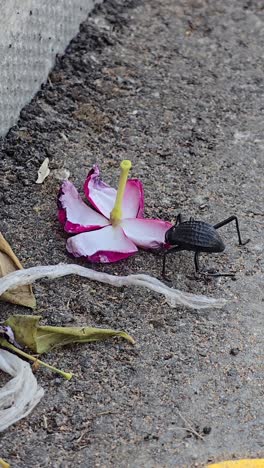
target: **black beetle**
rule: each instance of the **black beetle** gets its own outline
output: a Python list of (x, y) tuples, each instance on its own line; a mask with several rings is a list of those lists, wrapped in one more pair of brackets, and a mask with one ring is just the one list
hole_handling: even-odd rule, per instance
[[(165, 277), (165, 272), (166, 256), (170, 253), (186, 250), (195, 252), (194, 260), (196, 273), (200, 272), (199, 261), (199, 256), (200, 252), (217, 253), (224, 251), (225, 245), (217, 231), (221, 227), (235, 220), (237, 233), (238, 235), (239, 245), (244, 245), (249, 242), (249, 238), (246, 242), (242, 243), (237, 216), (232, 216), (221, 222), (214, 225), (201, 221), (197, 221), (192, 218), (188, 221), (182, 223), (182, 217), (180, 213), (176, 219), (176, 223), (165, 234), (165, 241), (166, 243), (174, 246), (164, 251), (163, 262), (162, 276)], [(234, 276), (234, 273), (208, 273), (212, 276)]]

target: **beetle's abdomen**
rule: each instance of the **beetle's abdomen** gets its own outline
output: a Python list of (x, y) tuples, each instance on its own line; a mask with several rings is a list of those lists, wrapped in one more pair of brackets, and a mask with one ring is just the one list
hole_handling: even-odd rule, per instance
[(206, 252), (221, 252), (226, 248), (221, 238), (218, 233), (213, 226), (207, 223), (201, 221), (189, 220), (191, 221), (184, 222), (176, 226), (171, 228), (166, 234), (166, 238), (168, 243), (181, 246), (186, 250)]

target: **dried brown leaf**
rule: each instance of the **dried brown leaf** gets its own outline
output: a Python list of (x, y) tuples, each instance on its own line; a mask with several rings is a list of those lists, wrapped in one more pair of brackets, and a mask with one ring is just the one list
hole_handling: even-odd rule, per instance
[[(12, 250), (10, 246), (1, 233), (0, 234), (0, 278), (6, 275), (15, 271), (23, 268), (20, 262)], [(11, 303), (33, 308), (36, 306), (36, 302), (34, 294), (33, 294), (31, 285), (27, 285), (23, 286), (19, 286), (14, 289), (10, 289), (0, 296), (0, 300), (6, 301)]]

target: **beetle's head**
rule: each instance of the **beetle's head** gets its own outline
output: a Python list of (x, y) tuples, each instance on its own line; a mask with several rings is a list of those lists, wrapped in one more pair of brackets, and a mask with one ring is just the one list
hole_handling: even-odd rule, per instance
[(173, 226), (168, 230), (166, 231), (165, 236), (165, 243), (168, 244), (173, 244), (173, 235), (175, 228), (175, 226)]

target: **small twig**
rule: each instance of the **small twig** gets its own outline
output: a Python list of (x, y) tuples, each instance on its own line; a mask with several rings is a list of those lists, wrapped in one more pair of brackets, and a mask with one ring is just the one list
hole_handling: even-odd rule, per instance
[(91, 428), (87, 428), (89, 429), (85, 429), (80, 436), (76, 441), (77, 445), (78, 444), (81, 442), (85, 435), (89, 433), (90, 431), (91, 433)]
[(117, 411), (113, 411), (109, 410), (110, 411), (104, 411), (96, 414), (95, 417), (97, 417), (105, 415), (114, 414), (118, 414), (118, 413)]
[(46, 431), (48, 428), (48, 422), (47, 424), (48, 421), (46, 416), (44, 414), (43, 417), (43, 426)]
[(179, 409), (177, 408), (176, 408), (180, 417), (185, 423), (186, 424), (188, 429), (186, 429), (192, 433), (192, 434), (196, 436), (202, 440), (204, 440), (204, 437), (195, 430), (191, 425), (185, 418), (181, 413)]

